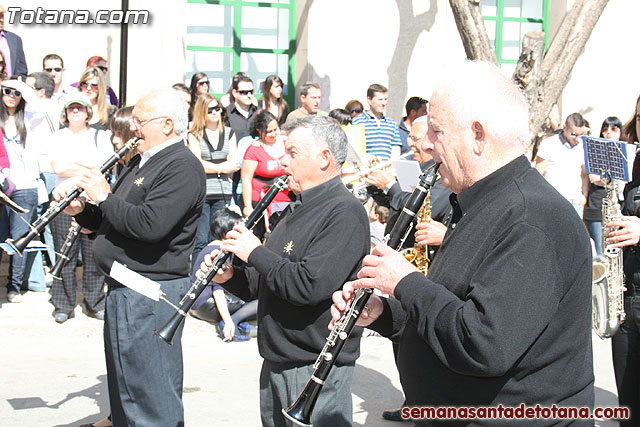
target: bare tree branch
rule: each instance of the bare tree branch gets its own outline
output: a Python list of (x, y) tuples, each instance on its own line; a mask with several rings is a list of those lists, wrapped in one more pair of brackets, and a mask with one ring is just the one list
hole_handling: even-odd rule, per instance
[(456, 23), (467, 57), (471, 60), (481, 60), (493, 63), (498, 64), (496, 56), (486, 31), (479, 5), (479, 1), (469, 0), (450, 0), (450, 3)]

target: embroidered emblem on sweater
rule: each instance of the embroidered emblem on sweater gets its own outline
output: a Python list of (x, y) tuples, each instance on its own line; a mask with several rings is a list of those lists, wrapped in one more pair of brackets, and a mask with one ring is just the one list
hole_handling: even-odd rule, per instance
[(135, 185), (139, 187), (140, 186), (141, 186), (144, 180), (144, 177), (139, 177), (141, 178), (136, 179), (134, 182)]
[(292, 241), (289, 241), (284, 247), (283, 252), (289, 254), (291, 254), (291, 252), (293, 248), (294, 245)]

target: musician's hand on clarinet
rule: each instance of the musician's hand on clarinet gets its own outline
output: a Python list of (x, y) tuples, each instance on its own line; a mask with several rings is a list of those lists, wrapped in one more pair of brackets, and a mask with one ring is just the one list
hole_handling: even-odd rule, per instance
[[(85, 201), (81, 198), (76, 198), (62, 211), (67, 214), (73, 216), (78, 214), (82, 212), (84, 208)], [(65, 198), (69, 192), (73, 191), (76, 186), (69, 186), (61, 185), (61, 186), (54, 188), (52, 192), (52, 196), (55, 201), (59, 202)]]
[[(332, 296), (333, 304), (330, 308), (332, 319), (328, 327), (331, 331), (332, 330), (336, 322), (343, 317), (348, 305), (353, 297), (355, 290), (351, 284), (351, 281), (344, 284), (343, 289), (335, 292)], [(383, 312), (383, 305), (380, 298), (376, 295), (371, 295), (364, 309), (357, 320), (356, 325), (366, 327), (375, 321)]]
[(227, 233), (226, 238), (221, 244), (221, 250), (234, 253), (238, 258), (245, 262), (247, 262), (252, 251), (259, 246), (261, 246), (260, 240), (254, 235), (252, 231), (248, 229), (242, 224), (236, 224), (232, 230)]
[[(234, 271), (232, 265), (228, 262), (226, 262), (223, 267), (219, 269), (213, 279), (213, 281), (220, 284), (228, 281), (233, 277)], [(216, 249), (211, 252), (210, 254), (206, 254), (203, 261), (200, 266), (200, 271), (199, 269), (198, 275), (202, 274), (202, 275), (206, 274), (208, 270), (213, 264), (214, 260), (221, 251)]]
[(418, 271), (416, 267), (409, 263), (402, 254), (383, 244), (380, 244), (373, 249), (372, 253), (363, 259), (362, 267), (358, 273), (358, 279), (350, 283), (355, 288), (374, 288), (395, 297), (395, 289), (400, 280), (411, 273)]
[(85, 191), (87, 195), (90, 200), (95, 201), (98, 195), (102, 193), (110, 193), (111, 191), (109, 183), (106, 180), (103, 174), (97, 169), (90, 169), (81, 177), (77, 184), (80, 187)]
[(423, 246), (427, 245), (432, 246), (440, 246), (445, 236), (447, 229), (445, 225), (437, 221), (432, 220), (428, 222), (420, 223), (416, 224), (415, 241), (416, 245)]
[(612, 247), (617, 248), (635, 245), (640, 241), (640, 218), (633, 216), (621, 216), (619, 220), (611, 221), (603, 231), (605, 234), (607, 242), (612, 244)]

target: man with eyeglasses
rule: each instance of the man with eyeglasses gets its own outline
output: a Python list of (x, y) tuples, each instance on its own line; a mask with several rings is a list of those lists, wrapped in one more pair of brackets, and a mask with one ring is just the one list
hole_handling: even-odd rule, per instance
[(65, 70), (63, 59), (57, 54), (54, 53), (45, 55), (42, 61), (43, 67), (43, 71), (51, 75), (54, 81), (54, 92), (51, 98), (59, 105), (61, 101), (68, 93), (72, 92), (69, 86), (63, 86), (63, 77)]
[(558, 192), (571, 202), (578, 214), (582, 219), (589, 190), (589, 179), (585, 169), (583, 147), (581, 137), (589, 134), (590, 129), (586, 120), (578, 113), (573, 113), (566, 118), (562, 132), (545, 139), (540, 144), (535, 161), (535, 167)]
[[(132, 113), (132, 130), (138, 138), (137, 155), (129, 161), (112, 190), (102, 174), (96, 169), (86, 172), (77, 184), (95, 205), (76, 199), (65, 211), (84, 227), (97, 232), (93, 248), (98, 268), (104, 273), (108, 290), (105, 313), (105, 347), (110, 406), (114, 426), (184, 426), (184, 413), (182, 401), (183, 371), (180, 327), (171, 345), (166, 344), (152, 333), (176, 312), (167, 304), (150, 299), (134, 291), (111, 276), (112, 266), (117, 262), (159, 284), (166, 298), (177, 305), (190, 287), (189, 262), (205, 195), (205, 174), (201, 163), (186, 146), (182, 136), (187, 126), (187, 106), (175, 90), (167, 89), (146, 94), (136, 104)], [(57, 201), (66, 195), (64, 191), (53, 191)]]
[[(406, 112), (406, 116), (401, 119), (398, 125), (400, 139), (402, 143), (401, 154), (405, 154), (412, 150), (407, 140), (408, 136), (409, 135), (413, 124), (415, 120), (427, 114), (427, 105), (428, 101), (420, 97), (416, 96), (409, 98), (405, 106)], [(414, 156), (409, 156), (406, 160), (412, 160)]]
[(5, 62), (5, 68), (7, 71), (7, 77), (16, 76), (26, 78), (28, 71), (21, 38), (17, 34), (4, 30), (4, 17), (7, 10), (0, 4), (0, 52), (2, 52)]
[(253, 80), (246, 75), (233, 82), (232, 91), (234, 102), (229, 105), (227, 109), (229, 124), (236, 136), (237, 141), (250, 134), (250, 124), (257, 109), (253, 102), (254, 90)]

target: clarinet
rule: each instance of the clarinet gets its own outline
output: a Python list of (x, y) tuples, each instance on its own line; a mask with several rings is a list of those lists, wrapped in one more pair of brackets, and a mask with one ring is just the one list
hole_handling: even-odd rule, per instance
[[(183, 321), (191, 307), (204, 290), (206, 286), (223, 266), (231, 255), (231, 252), (221, 251), (213, 261), (212, 266), (208, 268), (204, 274), (200, 275), (182, 299), (171, 318), (160, 328), (153, 332), (167, 343), (171, 345), (175, 334)], [(282, 176), (273, 184), (252, 212), (243, 222), (248, 229), (252, 229), (261, 218), (264, 212), (273, 200), (279, 191), (286, 189), (287, 176)]]
[[(366, 305), (372, 293), (371, 289), (359, 288), (355, 293), (344, 314), (335, 324), (325, 344), (314, 365), (314, 372), (295, 402), (290, 407), (282, 409), (283, 415), (292, 422), (301, 426), (311, 426), (311, 415), (325, 381), (338, 356), (356, 324), (359, 316)], [(413, 220), (420, 209), (436, 180), (439, 163), (420, 175), (419, 183), (414, 190), (402, 210), (390, 233), (385, 238), (387, 244), (395, 250), (399, 250), (412, 229)]]
[(77, 224), (70, 227), (68, 234), (63, 244), (61, 253), (57, 254), (58, 256), (55, 264), (51, 270), (50, 273), (53, 278), (60, 280), (62, 280), (62, 269), (70, 259), (69, 256), (71, 249), (79, 237), (80, 233), (81, 226)]
[[(52, 202), (49, 208), (37, 219), (30, 226), (29, 230), (21, 236), (16, 239), (7, 239), (6, 243), (10, 245), (18, 255), (22, 255), (22, 251), (27, 247), (28, 243), (41, 233), (48, 224), (74, 200), (83, 192), (83, 188), (77, 187), (60, 202)], [(138, 137), (133, 137), (122, 147), (107, 160), (99, 169), (100, 173), (104, 173), (116, 164), (119, 160), (131, 150), (135, 148), (139, 139)]]

